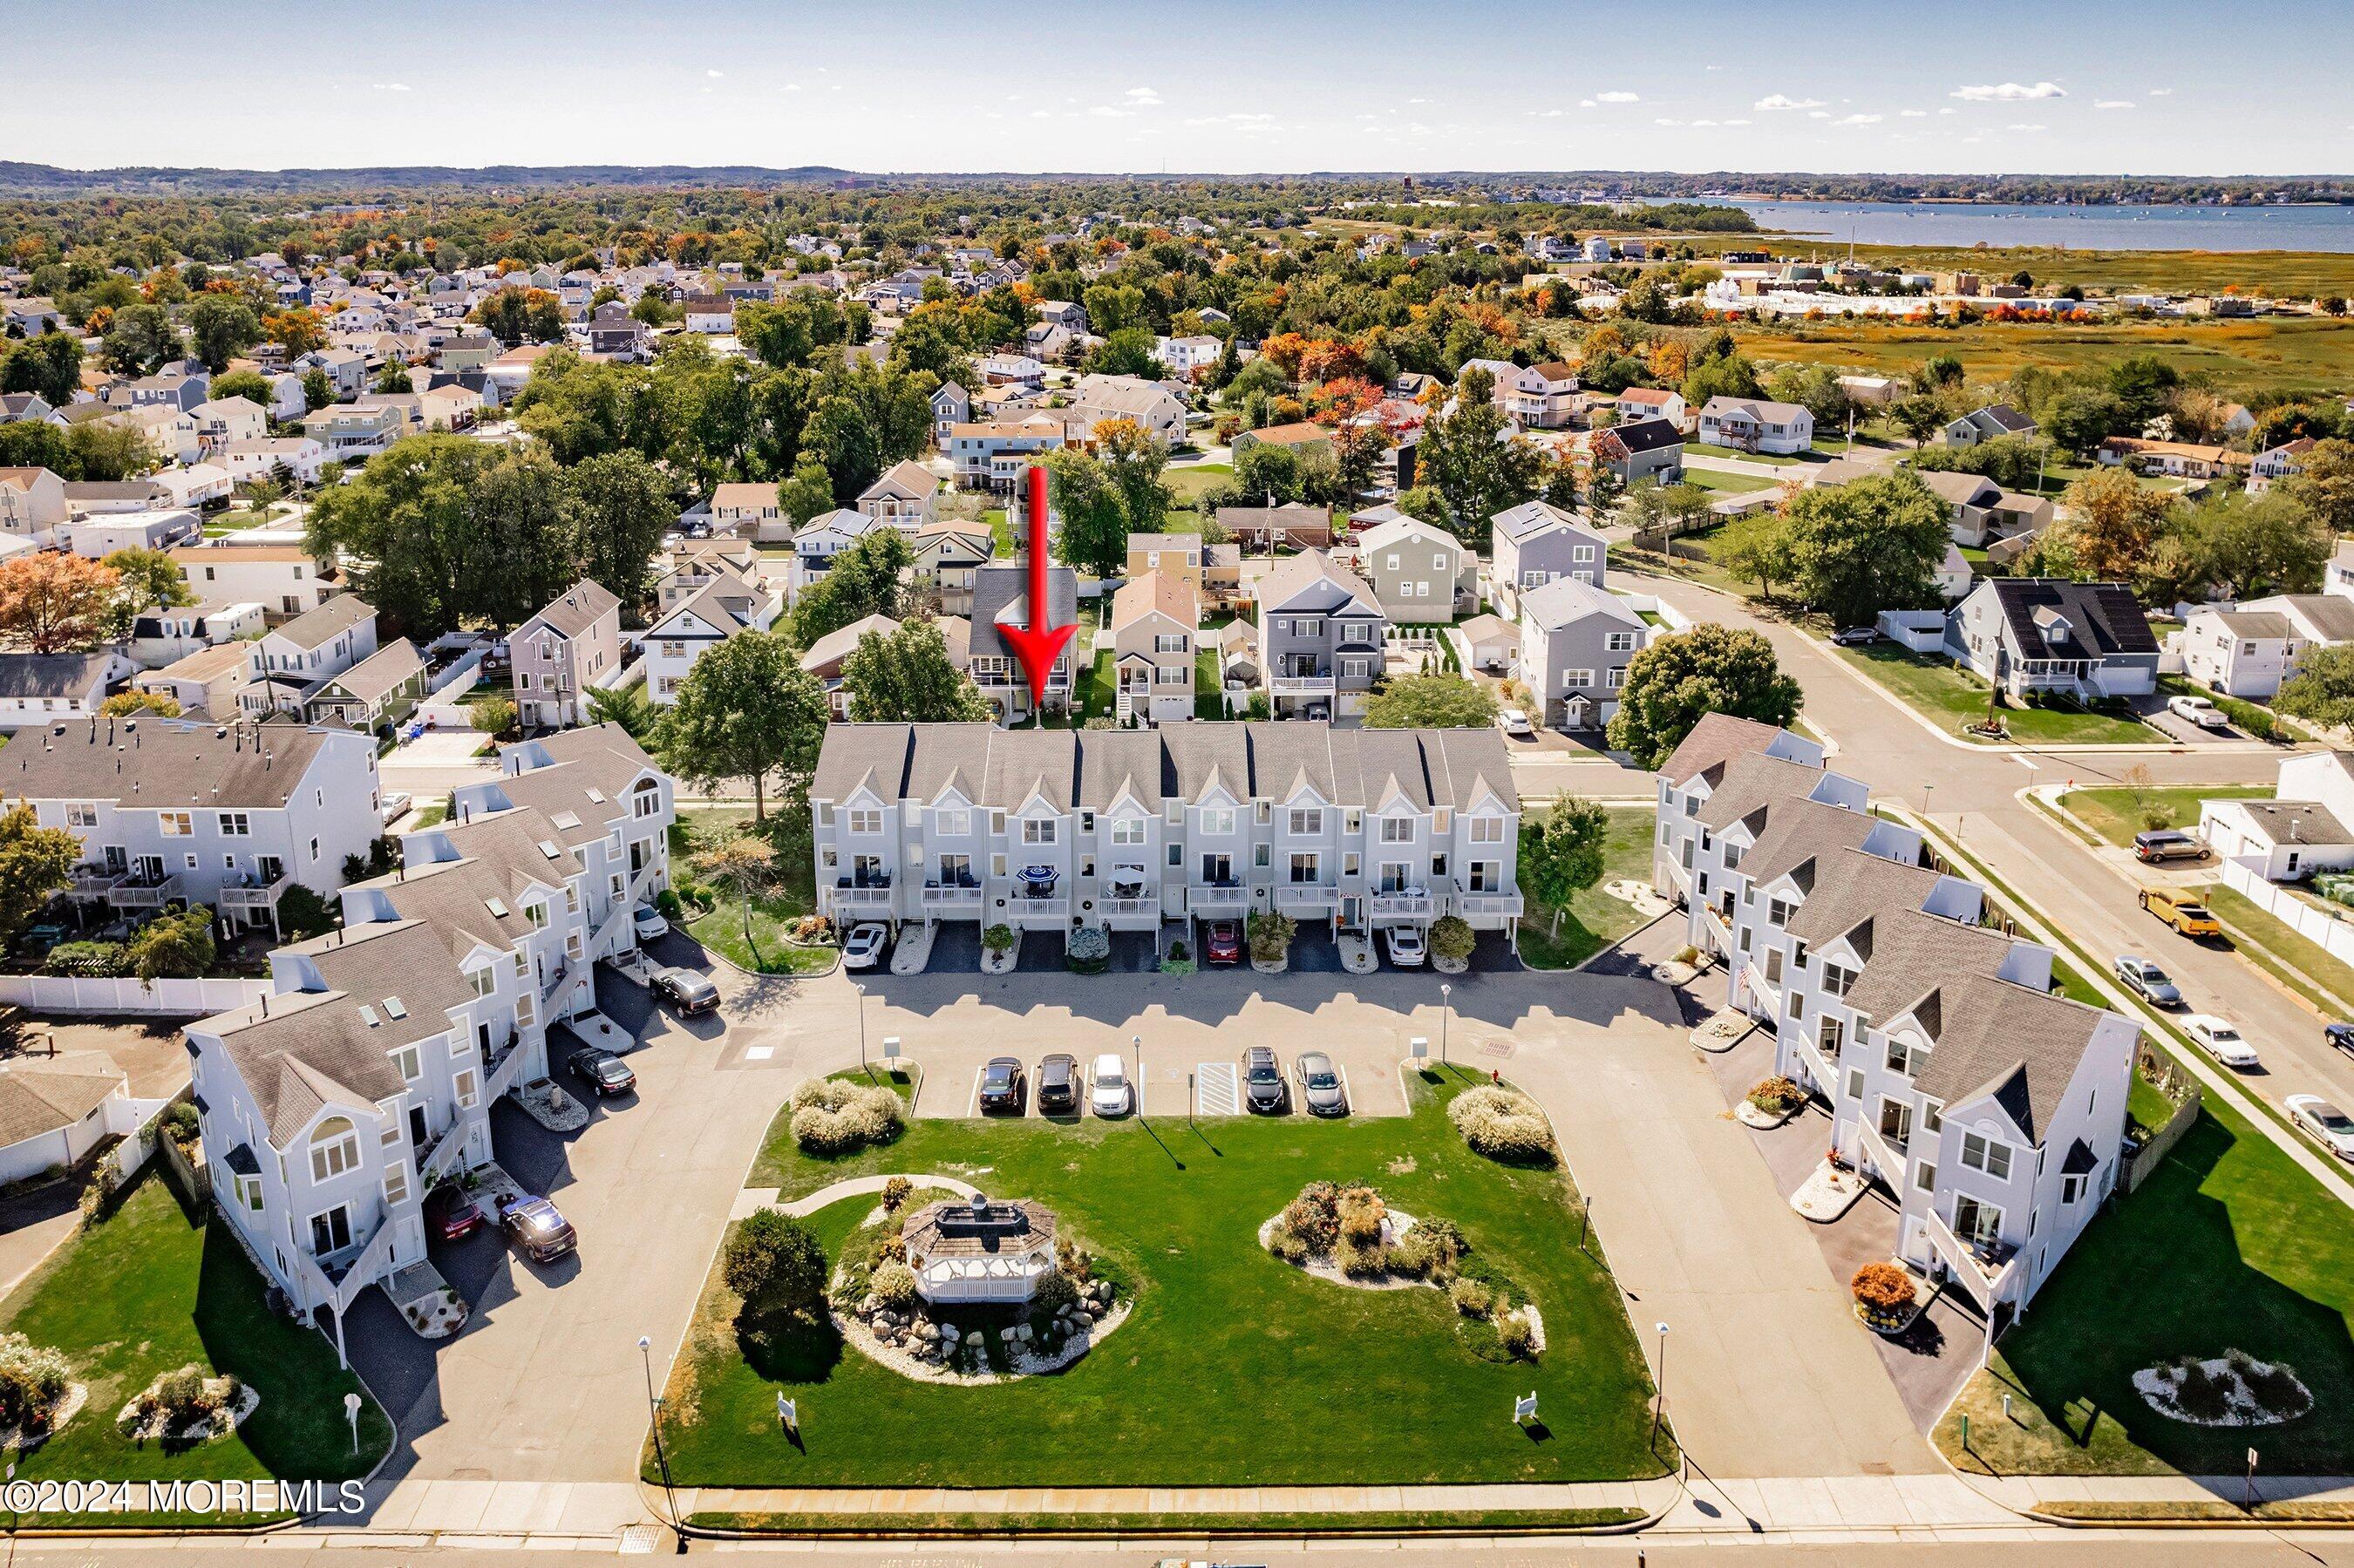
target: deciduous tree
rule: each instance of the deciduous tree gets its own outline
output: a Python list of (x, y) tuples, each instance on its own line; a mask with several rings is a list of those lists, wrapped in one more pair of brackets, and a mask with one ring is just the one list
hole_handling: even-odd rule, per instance
[(31, 805), (22, 803), (0, 809), (0, 946), (8, 946), (55, 894), (69, 885), (72, 868), (82, 856), (81, 838), (66, 829), (41, 827)]
[(0, 565), (0, 644), (33, 653), (56, 653), (85, 651), (96, 646), (104, 634), (120, 580), (112, 569), (97, 561), (71, 554), (45, 552), (21, 555)]
[(1843, 485), (1802, 491), (1783, 505), (1793, 575), (1805, 598), (1843, 625), (1868, 623), (1882, 609), (1913, 609), (1938, 602), (1934, 580), (1951, 543), (1946, 504), (1909, 472), (1870, 475)]
[(906, 602), (906, 588), (901, 578), (913, 556), (906, 538), (896, 527), (885, 526), (873, 530), (833, 558), (833, 564), (821, 578), (805, 588), (792, 614), (793, 630), (804, 648), (832, 631), (870, 616), (902, 617)]
[(1522, 887), (1552, 913), (1551, 935), (1557, 939), (1562, 918), (1575, 895), (1599, 882), (1605, 865), (1604, 850), (1609, 825), (1608, 810), (1597, 803), (1562, 792), (1543, 811), (1523, 811), (1521, 826), (1517, 877)]
[(2071, 483), (2062, 500), (2073, 515), (2064, 526), (2074, 560), (2084, 574), (2096, 580), (2130, 581), (2139, 575), (2176, 504), (2171, 495), (2144, 485), (2122, 467), (2105, 467)]
[(1369, 728), (1485, 727), (1495, 724), (1497, 702), (1489, 689), (1457, 673), (1435, 673), (1396, 676), (1368, 700), (1364, 723)]
[(992, 711), (969, 675), (951, 663), (939, 627), (926, 619), (906, 621), (894, 633), (866, 632), (843, 663), (842, 681), (848, 696), (848, 718), (859, 722), (934, 723), (990, 720)]
[(765, 820), (765, 803), (771, 787), (795, 804), (804, 799), (829, 716), (823, 687), (816, 677), (801, 670), (794, 645), (785, 637), (748, 629), (709, 648), (681, 683), (676, 701), (656, 730), (656, 747), (672, 773), (696, 788), (748, 780), (754, 792), (756, 822)]
[(1618, 710), (1608, 726), (1607, 741), (1613, 748), (1628, 752), (1638, 768), (1658, 768), (1707, 713), (1723, 712), (1780, 726), (1792, 721), (1804, 697), (1797, 682), (1780, 672), (1772, 645), (1757, 631), (1703, 622), (1687, 631), (1662, 636), (1636, 653), (1628, 667)]

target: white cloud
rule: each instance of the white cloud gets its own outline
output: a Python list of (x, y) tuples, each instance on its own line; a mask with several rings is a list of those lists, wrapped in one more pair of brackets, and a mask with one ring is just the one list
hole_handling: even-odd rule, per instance
[(1664, 127), (1680, 127), (1685, 122), (1678, 119), (1660, 117), (1654, 120), (1655, 124)]
[(1713, 128), (1721, 124), (1718, 121), (1707, 118), (1694, 119), (1691, 123), (1695, 128)]
[(1808, 117), (1812, 120), (1826, 121), (1832, 118), (1829, 111), (1825, 110), (1809, 111)]
[(1596, 101), (1604, 103), (1621, 104), (1633, 103), (1640, 101), (1639, 95), (1632, 91), (1619, 90), (1612, 90), (1596, 94)]
[(2007, 126), (2008, 130), (2015, 132), (2031, 133), (2041, 132), (2049, 129), (2046, 125), (2039, 123), (2013, 123)]
[(1960, 111), (1951, 107), (1942, 107), (1936, 111), (1940, 117), (1956, 115)]
[(1131, 109), (1110, 105), (1096, 105), (1087, 111), (1092, 116), (1101, 118), (1122, 118), (1130, 117), (1135, 111)]
[(407, 84), (398, 82), (380, 82), (372, 84), (375, 90), (397, 92), (408, 92), (413, 90)]
[(713, 79), (718, 79), (724, 78), (724, 72), (715, 69), (707, 69), (705, 72), (706, 77)]
[(2039, 101), (2067, 96), (2064, 90), (2048, 79), (2030, 85), (2010, 81), (1995, 84), (1967, 85), (1956, 89), (1949, 96), (1961, 101), (1978, 102), (2005, 102)]
[(1595, 99), (1584, 99), (1579, 101), (1578, 108), (1591, 110), (1596, 106)]
[(1247, 126), (1264, 124), (1272, 121), (1273, 117), (1270, 113), (1236, 111), (1220, 115), (1185, 119), (1182, 123), (1187, 128), (1197, 128), (1216, 125)]
[(1124, 96), (1132, 107), (1159, 107), (1164, 102), (1155, 89), (1145, 87), (1129, 89)]
[(1419, 106), (1432, 104), (1435, 101), (1426, 97), (1415, 97), (1405, 101), (1409, 106)]
[(1566, 111), (1559, 108), (1547, 109), (1549, 110), (1528, 111), (1533, 117), (1551, 119), (1564, 117)]
[(1721, 122), (1726, 127), (1744, 127), (1753, 123), (1748, 118), (1729, 118)]
[(780, 90), (788, 92), (796, 92), (801, 90), (800, 83), (789, 82), (782, 85)]
[(1777, 92), (1756, 101), (1753, 106), (1754, 110), (1764, 111), (1810, 110), (1824, 107), (1821, 100), (1795, 98)]
[(1884, 118), (1882, 114), (1857, 112), (1850, 114), (1834, 122), (1835, 125), (1851, 127), (1880, 123)]
[(2147, 95), (2153, 98), (2169, 96), (2176, 90), (2172, 87), (2148, 88)]

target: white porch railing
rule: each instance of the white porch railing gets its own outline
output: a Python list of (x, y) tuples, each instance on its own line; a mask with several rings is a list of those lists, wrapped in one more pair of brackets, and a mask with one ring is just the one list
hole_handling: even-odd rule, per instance
[(1427, 917), (1435, 913), (1437, 899), (1426, 894), (1382, 893), (1373, 895), (1370, 901), (1370, 914), (1376, 918)]
[(2009, 1298), (2020, 1265), (2015, 1253), (1998, 1265), (1988, 1266), (1970, 1245), (1964, 1242), (1933, 1208), (1926, 1216), (1925, 1229), (1934, 1248), (1945, 1261), (1952, 1277), (1957, 1279), (1981, 1308), (1990, 1314), (1996, 1302)]
[(1336, 679), (1331, 676), (1278, 676), (1268, 677), (1269, 690), (1276, 696), (1307, 696), (1333, 694), (1336, 690)]
[(928, 886), (921, 890), (921, 906), (926, 910), (977, 908), (981, 902), (982, 891), (979, 886)]
[(1067, 897), (1035, 898), (1018, 896), (1010, 896), (1006, 901), (1009, 913), (1017, 916), (1034, 918), (1064, 917), (1069, 914), (1070, 901)]
[(1242, 909), (1247, 902), (1248, 890), (1240, 885), (1190, 885), (1188, 895), (1189, 906), (1196, 910)]
[(1161, 901), (1157, 897), (1115, 898), (1099, 900), (1099, 910), (1108, 917), (1158, 917)]
[(108, 903), (117, 908), (160, 908), (166, 901), (182, 896), (182, 878), (175, 872), (154, 881), (125, 881), (115, 884), (105, 893)]
[(1517, 916), (1524, 911), (1524, 896), (1516, 893), (1509, 894), (1462, 893), (1458, 895), (1456, 902), (1459, 913), (1465, 916), (1484, 915)]
[(836, 887), (830, 890), (831, 900), (837, 908), (848, 909), (882, 910), (890, 906), (892, 889), (889, 885), (856, 887)]
[(1318, 884), (1286, 884), (1277, 887), (1275, 900), (1278, 909), (1319, 912), (1331, 910), (1338, 902), (1338, 889), (1336, 885)]
[(1861, 1142), (1867, 1157), (1885, 1182), (1901, 1192), (1907, 1163), (1905, 1151), (1869, 1124), (1859, 1120), (1858, 1127)]

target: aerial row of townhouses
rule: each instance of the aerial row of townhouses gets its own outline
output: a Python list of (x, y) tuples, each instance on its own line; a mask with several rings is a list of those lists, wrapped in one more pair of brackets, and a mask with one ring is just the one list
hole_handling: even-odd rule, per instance
[(1941, 865), (1916, 830), (1874, 810), (1862, 783), (1826, 768), (1822, 747), (1788, 731), (1723, 715), (1705, 716), (1659, 771), (1653, 886), (1684, 906), (1690, 942), (1723, 965), (1724, 1001), (1773, 1031), (1776, 1071), (1830, 1106), (1836, 1151), (1884, 1183), (1902, 1207), (1897, 1256), (1925, 1276), (1957, 1285), (1998, 1329), (2022, 1312), (2119, 1181), (2138, 1028), (2129, 1019), (2055, 994), (2052, 951), (1988, 921), (1984, 890)]

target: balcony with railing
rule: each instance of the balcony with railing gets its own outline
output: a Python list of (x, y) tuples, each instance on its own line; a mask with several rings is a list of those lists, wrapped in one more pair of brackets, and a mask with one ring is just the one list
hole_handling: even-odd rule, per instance
[(265, 881), (253, 874), (237, 883), (222, 885), (218, 892), (218, 905), (224, 910), (270, 911), (275, 908), (292, 880), (282, 870)]
[(1517, 892), (1506, 893), (1495, 890), (1476, 890), (1461, 889), (1455, 895), (1455, 912), (1467, 918), (1480, 916), (1519, 916), (1524, 910), (1524, 896)]
[(977, 881), (936, 882), (928, 880), (921, 890), (920, 898), (921, 908), (928, 913), (977, 912), (982, 901), (982, 890)]
[(1059, 922), (1069, 917), (1072, 901), (1065, 895), (1034, 895), (1014, 894), (1005, 900), (1008, 914), (1013, 919), (1025, 922)]
[(1370, 898), (1370, 915), (1376, 919), (1396, 919), (1426, 918), (1433, 916), (1437, 910), (1437, 900), (1425, 889), (1402, 889), (1377, 892)]
[(1335, 885), (1320, 883), (1293, 883), (1278, 885), (1275, 894), (1277, 909), (1288, 913), (1297, 912), (1313, 914), (1328, 913), (1337, 906), (1339, 891)]
[(848, 910), (887, 910), (892, 903), (892, 879), (887, 874), (859, 877), (840, 877), (828, 894), (833, 907)]
[(1195, 883), (1188, 887), (1188, 906), (1196, 912), (1217, 911), (1238, 911), (1244, 908), (1248, 900), (1248, 890), (1239, 882)]
[(1880, 1131), (1867, 1122), (1859, 1122), (1858, 1128), (1864, 1154), (1882, 1180), (1901, 1192), (1907, 1166), (1908, 1140)]
[(1946, 1263), (1952, 1277), (1958, 1281), (1983, 1310), (1990, 1312), (1996, 1303), (2012, 1298), (2020, 1277), (2018, 1251), (2012, 1245), (1997, 1240), (1966, 1239), (1956, 1234), (1933, 1207), (1925, 1216), (1925, 1232), (1934, 1248)]
[(127, 870), (98, 866), (75, 867), (69, 889), (69, 896), (79, 899), (102, 899), (130, 874)]
[(113, 885), (106, 894), (107, 903), (117, 908), (161, 908), (164, 904), (183, 896), (183, 881), (177, 873), (136, 873)]
[(1277, 696), (1330, 696), (1335, 694), (1337, 687), (1335, 677), (1328, 671), (1322, 673), (1289, 673), (1272, 674), (1267, 678), (1270, 694)]

